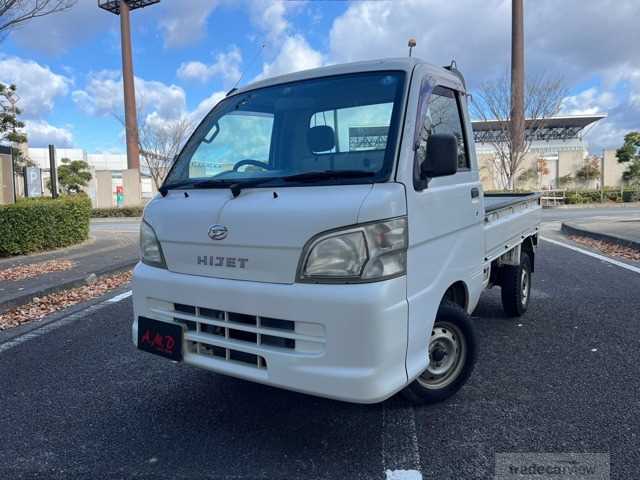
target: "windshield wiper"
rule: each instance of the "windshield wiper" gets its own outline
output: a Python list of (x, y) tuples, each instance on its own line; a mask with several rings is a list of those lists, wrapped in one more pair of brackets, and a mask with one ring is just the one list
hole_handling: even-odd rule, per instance
[(325, 170), (321, 171), (312, 171), (286, 176), (281, 179), (288, 182), (312, 182), (327, 179), (354, 178), (361, 178), (372, 177), (376, 175), (376, 172), (361, 170)]
[(163, 197), (167, 194), (168, 190), (184, 188), (186, 187), (195, 189), (204, 188), (229, 187), (233, 182), (226, 180), (207, 179), (203, 180), (189, 180), (173, 183), (167, 184), (160, 187), (159, 191)]
[(280, 177), (269, 177), (243, 180), (227, 179), (217, 179), (191, 180), (164, 185), (159, 190), (162, 196), (166, 196), (168, 190), (187, 187), (195, 189), (212, 188), (230, 188), (234, 197), (238, 196), (243, 188), (250, 188), (260, 186), (275, 181), (310, 183), (327, 179), (354, 178), (365, 178), (375, 176), (375, 172), (360, 170), (325, 170), (321, 171), (312, 171)]

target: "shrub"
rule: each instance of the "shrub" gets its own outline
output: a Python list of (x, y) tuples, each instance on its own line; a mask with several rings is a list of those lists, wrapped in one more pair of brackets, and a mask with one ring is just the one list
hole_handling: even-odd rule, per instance
[(88, 238), (91, 208), (91, 201), (87, 196), (83, 195), (61, 197), (57, 199), (24, 199), (12, 205), (0, 206), (0, 256), (15, 255), (50, 249), (63, 247), (82, 242)]
[[(575, 191), (567, 191), (566, 196), (566, 204), (601, 203), (601, 198), (602, 198), (600, 190), (577, 190)], [(640, 192), (637, 190), (623, 190), (622, 192), (618, 189), (614, 190), (604, 190), (604, 202), (615, 202), (617, 203), (639, 201), (636, 199), (640, 198)]]
[(124, 207), (122, 208), (97, 208), (92, 210), (91, 216), (95, 218), (120, 217), (141, 217), (143, 212), (143, 207)]

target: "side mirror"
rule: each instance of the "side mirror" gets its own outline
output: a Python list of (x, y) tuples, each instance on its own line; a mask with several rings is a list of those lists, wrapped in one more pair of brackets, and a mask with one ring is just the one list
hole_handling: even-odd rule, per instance
[(456, 137), (451, 134), (433, 134), (428, 137), (426, 148), (426, 159), (421, 165), (420, 173), (422, 180), (438, 177), (452, 175), (457, 172), (458, 156), (458, 143)]

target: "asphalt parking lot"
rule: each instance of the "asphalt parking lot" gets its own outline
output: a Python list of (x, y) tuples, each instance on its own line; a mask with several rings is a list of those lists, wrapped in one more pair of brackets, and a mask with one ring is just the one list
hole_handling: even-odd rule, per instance
[(485, 293), (474, 315), (479, 335), (479, 355), (476, 369), (468, 384), (451, 401), (431, 407), (413, 407), (398, 396), (378, 405), (352, 405), (293, 393), (217, 375), (137, 351), (130, 342), (131, 300), (125, 298), (0, 352), (0, 478), (272, 479), (384, 479), (386, 469), (419, 469), (425, 479), (492, 479), (497, 452), (609, 452), (612, 479), (636, 479), (640, 470), (640, 366), (640, 274), (544, 241), (538, 251), (530, 311), (520, 319), (504, 318), (497, 289)]

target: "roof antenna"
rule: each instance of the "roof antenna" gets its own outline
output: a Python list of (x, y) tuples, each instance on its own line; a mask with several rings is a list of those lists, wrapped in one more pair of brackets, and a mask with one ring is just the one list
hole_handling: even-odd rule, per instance
[[(256, 60), (258, 56), (264, 49), (266, 45), (266, 41), (263, 41), (260, 46), (260, 47), (256, 52), (250, 61), (245, 69), (248, 68), (252, 67)], [(243, 79), (245, 71), (242, 71), (240, 76), (236, 82), (231, 89), (227, 92), (226, 96), (228, 96), (237, 90), (237, 88), (242, 79)]]
[(416, 48), (417, 43), (415, 39), (414, 37), (410, 38), (408, 42), (409, 52), (409, 57), (412, 57), (412, 51), (415, 46)]

